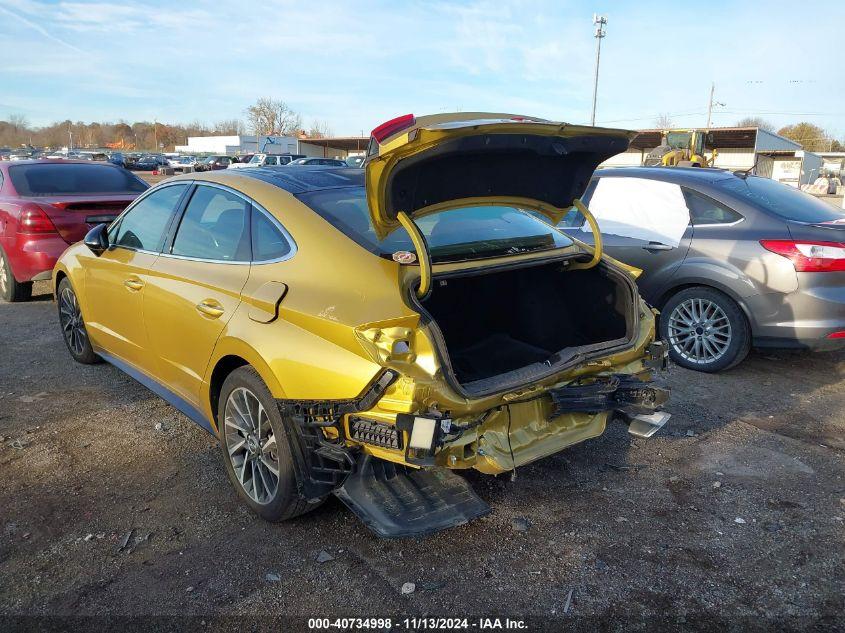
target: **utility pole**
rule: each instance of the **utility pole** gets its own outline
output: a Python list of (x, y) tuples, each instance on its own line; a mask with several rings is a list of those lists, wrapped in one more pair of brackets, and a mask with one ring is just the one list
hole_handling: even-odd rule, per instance
[(725, 106), (726, 104), (718, 102), (714, 100), (715, 84), (714, 81), (711, 85), (710, 97), (708, 104), (707, 124), (705, 128), (709, 130), (711, 123), (712, 110), (714, 106)]
[(70, 125), (68, 127), (69, 142), (69, 146), (68, 151), (72, 151), (73, 147), (72, 132)]
[(154, 117), (154, 152), (158, 152), (159, 148), (157, 138), (157, 121)]
[(593, 19), (593, 24), (596, 25), (594, 36), (596, 39), (596, 55), (594, 81), (594, 86), (592, 104), (591, 125), (595, 125), (595, 120), (597, 95), (597, 91), (599, 72), (601, 41), (605, 36), (604, 28), (607, 24), (607, 17), (594, 14)]

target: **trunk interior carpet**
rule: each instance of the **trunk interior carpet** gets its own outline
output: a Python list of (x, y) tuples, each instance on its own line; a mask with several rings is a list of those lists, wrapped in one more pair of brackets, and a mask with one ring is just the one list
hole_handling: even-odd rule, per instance
[(515, 367), (521, 367), (544, 361), (551, 357), (554, 352), (518, 340), (505, 333), (496, 333), (469, 346), (451, 352), (451, 359), (455, 373), (465, 382), (472, 382), (492, 375), (503, 374), (510, 371)]
[(490, 508), (474, 491), (464, 478), (444, 468), (412, 469), (366, 455), (359, 463), (357, 469), (334, 494), (360, 518), (365, 525), (381, 537), (390, 538), (422, 536), (466, 523), (490, 512)]

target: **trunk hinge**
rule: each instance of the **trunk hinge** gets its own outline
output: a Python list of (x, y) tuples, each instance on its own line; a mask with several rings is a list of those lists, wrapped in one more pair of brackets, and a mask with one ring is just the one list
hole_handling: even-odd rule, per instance
[(414, 221), (403, 211), (397, 212), (397, 219), (408, 233), (416, 251), (420, 269), (420, 282), (416, 292), (418, 299), (423, 300), (427, 298), (431, 290), (432, 283), (431, 262), (427, 243), (424, 236)]
[(588, 269), (597, 265), (601, 260), (603, 253), (603, 246), (601, 233), (597, 221), (588, 208), (580, 199), (576, 198), (573, 201), (573, 205), (586, 219), (590, 226), (594, 239), (595, 246), (592, 247), (584, 243), (583, 246), (592, 251), (593, 257), (589, 262), (583, 263), (576, 263), (571, 266), (571, 269)]

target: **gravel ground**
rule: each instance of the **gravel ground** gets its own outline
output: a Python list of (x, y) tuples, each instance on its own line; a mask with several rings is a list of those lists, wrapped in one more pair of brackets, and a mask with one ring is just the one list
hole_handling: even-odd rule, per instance
[[(0, 609), (0, 627), (43, 626), (43, 621), (14, 616), (95, 616), (75, 623), (115, 625), (115, 616), (133, 616), (124, 626), (226, 628), (219, 616), (243, 615), (251, 627), (261, 628), (269, 616), (463, 616), (478, 626), (477, 617), (527, 617), (529, 631), (612, 625), (619, 629), (709, 628), (715, 624), (737, 628), (837, 629), (845, 609), (843, 526), (845, 518), (845, 354), (755, 353), (734, 371), (713, 376), (672, 368), (671, 422), (651, 440), (631, 439), (622, 425), (612, 425), (603, 436), (519, 470), (517, 478), (468, 475), (494, 512), (474, 523), (420, 540), (379, 541), (335, 499), (292, 523), (268, 524), (255, 518), (239, 504), (227, 481), (214, 439), (154, 395), (110, 365), (75, 365), (63, 346), (47, 284), (41, 283), (31, 304), (0, 304)], [(276, 622), (273, 631), (307, 629), (306, 620)], [(416, 590), (403, 595), (402, 585), (411, 582)], [(322, 551), (333, 559), (318, 563)]]

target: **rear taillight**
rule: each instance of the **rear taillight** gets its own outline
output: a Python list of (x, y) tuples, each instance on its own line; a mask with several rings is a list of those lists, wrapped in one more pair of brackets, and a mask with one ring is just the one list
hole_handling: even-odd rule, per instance
[(845, 331), (838, 331), (832, 333), (827, 336), (828, 339), (845, 339)]
[(34, 234), (57, 233), (56, 229), (52, 222), (45, 212), (38, 205), (27, 205), (23, 207), (18, 224), (18, 232), (26, 234)]
[(414, 125), (416, 121), (414, 114), (407, 114), (396, 118), (381, 124), (372, 130), (371, 135), (376, 141), (380, 143), (388, 137), (402, 130), (410, 127)]
[(837, 242), (778, 240), (760, 240), (761, 245), (768, 250), (791, 260), (797, 272), (822, 272), (845, 271), (845, 244)]

